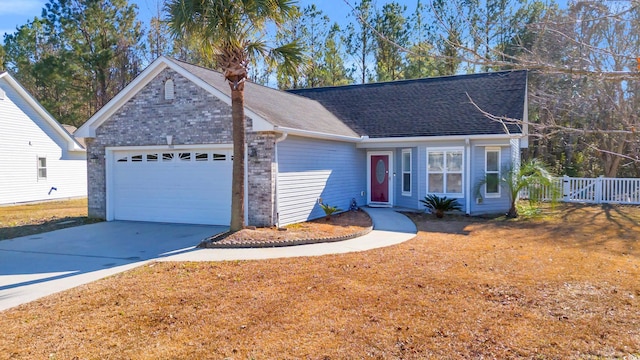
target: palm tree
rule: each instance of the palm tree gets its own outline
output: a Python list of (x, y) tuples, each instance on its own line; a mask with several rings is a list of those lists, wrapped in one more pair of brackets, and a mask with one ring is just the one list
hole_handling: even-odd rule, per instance
[[(546, 165), (540, 160), (534, 158), (523, 163), (518, 167), (509, 167), (503, 170), (499, 181), (508, 192), (510, 203), (510, 208), (506, 215), (509, 219), (518, 217), (518, 213), (516, 203), (520, 191), (533, 185), (539, 185), (549, 187), (553, 187), (553, 177), (548, 170)], [(495, 184), (496, 179), (487, 177), (480, 180), (475, 187), (475, 193), (480, 197), (481, 189), (484, 185), (493, 182)]]
[(269, 63), (280, 62), (284, 68), (293, 73), (297, 71), (297, 67), (302, 61), (302, 51), (295, 42), (270, 49), (261, 36), (265, 31), (266, 26), (272, 23), (279, 26), (294, 14), (294, 1), (288, 0), (167, 0), (166, 9), (169, 15), (169, 27), (174, 37), (197, 39), (202, 48), (222, 71), (231, 88), (233, 145), (232, 199), (230, 232), (235, 232), (245, 227), (244, 219), (245, 135), (246, 126), (244, 111), (244, 82), (248, 76), (248, 65), (255, 56), (261, 56)]

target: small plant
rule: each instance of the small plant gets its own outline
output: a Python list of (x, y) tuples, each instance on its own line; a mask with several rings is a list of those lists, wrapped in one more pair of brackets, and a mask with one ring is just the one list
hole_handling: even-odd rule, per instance
[[(556, 199), (559, 198), (560, 190), (553, 184), (553, 177), (550, 173), (545, 163), (538, 159), (534, 158), (523, 163), (518, 167), (505, 167), (502, 171), (501, 178), (497, 180), (507, 191), (510, 202), (510, 207), (506, 215), (507, 218), (518, 218), (518, 209), (516, 205), (520, 191), (526, 188), (533, 192), (529, 201), (533, 205), (542, 198), (542, 186), (550, 189), (552, 196), (552, 204), (554, 204)], [(475, 193), (477, 198), (482, 198), (481, 190), (484, 185), (495, 185), (496, 180), (485, 177), (478, 182), (475, 187)]]
[(440, 197), (436, 195), (430, 194), (425, 197), (425, 199), (419, 201), (422, 203), (432, 212), (434, 212), (437, 218), (443, 218), (445, 212), (449, 211), (458, 210), (462, 210), (462, 206), (458, 203), (457, 199), (444, 197)]
[(325, 217), (326, 221), (330, 221), (331, 215), (338, 212), (343, 211), (335, 206), (332, 206), (328, 204), (320, 203), (320, 207), (322, 208), (325, 213)]

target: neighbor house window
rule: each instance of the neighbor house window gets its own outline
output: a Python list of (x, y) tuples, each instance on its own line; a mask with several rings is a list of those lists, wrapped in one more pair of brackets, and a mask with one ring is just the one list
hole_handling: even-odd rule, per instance
[(500, 157), (500, 148), (486, 148), (485, 153), (485, 174), (486, 178), (485, 189), (485, 195), (488, 197), (500, 197), (500, 165), (501, 161)]
[(434, 149), (427, 152), (428, 186), (427, 193), (454, 195), (461, 195), (463, 192), (463, 149)]
[(411, 169), (412, 162), (411, 149), (403, 149), (402, 152), (402, 195), (408, 196), (412, 195), (411, 194), (412, 167)]
[(46, 157), (38, 157), (37, 165), (37, 169), (38, 179), (46, 179), (47, 177), (47, 162)]

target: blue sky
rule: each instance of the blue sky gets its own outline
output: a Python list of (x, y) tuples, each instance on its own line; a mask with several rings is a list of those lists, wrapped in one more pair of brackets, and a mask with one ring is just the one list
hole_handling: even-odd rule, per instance
[[(15, 32), (16, 27), (24, 24), (36, 17), (40, 17), (42, 9), (48, 0), (0, 0), (0, 40), (2, 40), (5, 32), (11, 33)], [(347, 16), (350, 11), (350, 7), (342, 0), (302, 0), (298, 3), (303, 7), (309, 4), (313, 3), (333, 20), (342, 23), (347, 22)], [(146, 24), (151, 17), (157, 13), (157, 9), (162, 6), (163, 0), (130, 0), (130, 2), (138, 5), (139, 11), (139, 18)], [(401, 3), (405, 3), (410, 8), (415, 6), (415, 0), (395, 0)], [(357, 0), (349, 0), (353, 4)]]

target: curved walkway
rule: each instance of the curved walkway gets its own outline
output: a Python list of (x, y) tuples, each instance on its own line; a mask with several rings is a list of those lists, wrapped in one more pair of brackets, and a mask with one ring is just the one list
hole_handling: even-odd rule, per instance
[(283, 247), (265, 248), (212, 249), (200, 249), (158, 259), (158, 261), (218, 261), (241, 260), (252, 260), (293, 257), (316, 256), (362, 251), (389, 246), (403, 242), (415, 237), (417, 231), (413, 222), (405, 216), (389, 208), (363, 208), (370, 216), (374, 225), (373, 231), (361, 237), (343, 241)]
[(153, 261), (204, 261), (247, 260), (326, 255), (368, 250), (393, 245), (413, 238), (417, 232), (415, 226), (407, 217), (390, 209), (380, 209), (366, 208), (374, 223), (374, 230), (362, 237), (344, 241), (273, 248), (224, 249), (197, 249), (194, 245), (212, 233), (226, 231), (226, 227), (132, 222), (105, 222), (64, 229), (32, 236), (0, 241), (0, 311), (138, 267)]

